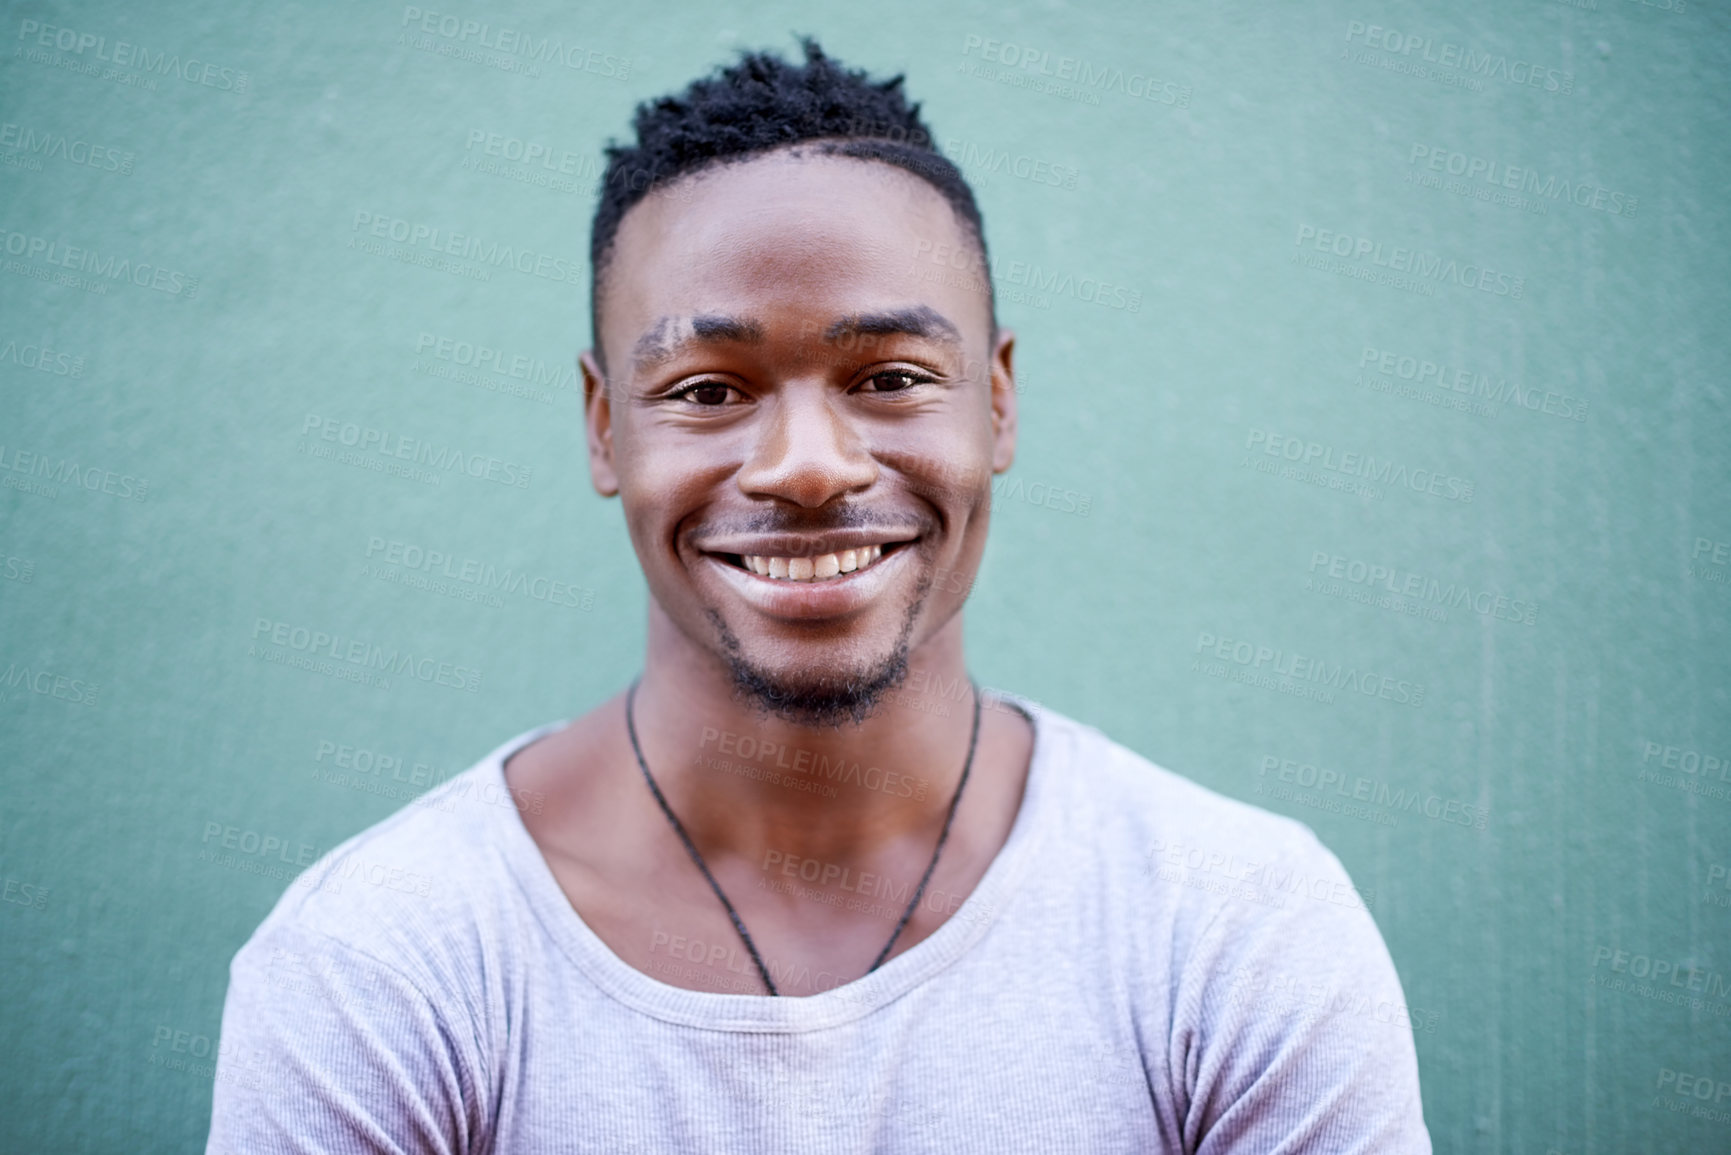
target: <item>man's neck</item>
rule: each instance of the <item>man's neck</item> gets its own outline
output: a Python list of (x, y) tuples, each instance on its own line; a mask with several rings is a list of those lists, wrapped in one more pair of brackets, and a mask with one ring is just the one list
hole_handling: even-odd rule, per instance
[(635, 696), (634, 719), (642, 754), (655, 780), (694, 840), (710, 854), (759, 858), (772, 853), (831, 862), (844, 861), (906, 838), (927, 835), (942, 820), (957, 786), (969, 748), (975, 706), (963, 655), (959, 614), (909, 655), (907, 675), (863, 721), (830, 726), (801, 725), (770, 713), (739, 693), (725, 664), (694, 646), (667, 621), (652, 622), (644, 674)]
[[(909, 677), (865, 721), (836, 728), (801, 726), (777, 719), (736, 698), (726, 666), (706, 668), (701, 655), (651, 644), (632, 710), (642, 750), (655, 781), (766, 959), (813, 973), (858, 977), (890, 942), (899, 954), (936, 932), (974, 890), (1006, 843), (1021, 807), (1035, 737), (1028, 718), (984, 703), (975, 762), (935, 868), (934, 851), (968, 751), (975, 707), (963, 664), (959, 619), (909, 655)], [(688, 989), (738, 992), (739, 974), (706, 966), (671, 975), (655, 949), (670, 933), (709, 943), (732, 942), (737, 931), (677, 840), (643, 782), (627, 738), (622, 694), (518, 752), (504, 766), (509, 785), (538, 802), (521, 819), (580, 918), (617, 956), (644, 973)], [(894, 929), (917, 894), (924, 894), (901, 931)], [(796, 984), (782, 994), (815, 994)]]

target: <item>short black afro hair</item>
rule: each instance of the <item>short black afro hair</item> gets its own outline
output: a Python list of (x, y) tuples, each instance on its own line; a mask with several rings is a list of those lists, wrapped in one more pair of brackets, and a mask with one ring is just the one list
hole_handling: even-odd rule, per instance
[(692, 83), (682, 95), (661, 97), (638, 105), (632, 120), (637, 139), (634, 147), (610, 142), (590, 243), (592, 319), (599, 348), (599, 286), (624, 214), (651, 192), (686, 175), (714, 165), (749, 159), (799, 142), (822, 140), (821, 152), (889, 163), (922, 178), (946, 198), (985, 257), (983, 220), (970, 187), (954, 164), (940, 153), (919, 114), (919, 103), (909, 103), (901, 90), (903, 75), (879, 82), (828, 57), (814, 39), (801, 38), (805, 62), (800, 66), (766, 52), (742, 52), (738, 63)]

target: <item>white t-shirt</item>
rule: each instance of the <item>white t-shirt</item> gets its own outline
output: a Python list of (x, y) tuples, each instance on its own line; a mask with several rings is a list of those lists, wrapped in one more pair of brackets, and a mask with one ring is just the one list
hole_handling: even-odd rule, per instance
[[(706, 993), (669, 985), (624, 963), (580, 920), (522, 823), (501, 768), (510, 754), (563, 723), (518, 736), (405, 809), (336, 848), (296, 880), (233, 961), (223, 1020), (209, 1152), (778, 1153), (1102, 1154), (1140, 1152), (1428, 1152), (1410, 1018), (1385, 944), (1339, 863), (1303, 825), (1213, 793), (1120, 747), (1092, 728), (1010, 698), (1034, 714), (1037, 736), (1023, 801), (1008, 839), (974, 891), (936, 932), (864, 977), (807, 997)], [(737, 945), (669, 941), (656, 946), (672, 966), (745, 967)]]

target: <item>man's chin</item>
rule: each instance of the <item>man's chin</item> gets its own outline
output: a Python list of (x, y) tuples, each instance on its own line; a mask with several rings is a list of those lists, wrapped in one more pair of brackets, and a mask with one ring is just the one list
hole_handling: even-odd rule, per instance
[(838, 728), (848, 723), (859, 724), (871, 716), (882, 703), (883, 699), (904, 681), (908, 669), (906, 652), (899, 649), (891, 663), (838, 680), (832, 674), (818, 680), (797, 680), (780, 678), (731, 655), (728, 662), (736, 697), (755, 706), (760, 713), (769, 714), (796, 725), (813, 728)]
[(887, 655), (877, 660), (854, 664), (845, 670), (837, 667), (791, 669), (777, 668), (747, 656), (738, 638), (712, 610), (710, 617), (722, 641), (722, 658), (728, 669), (736, 700), (751, 704), (759, 713), (771, 715), (792, 724), (814, 728), (836, 728), (848, 723), (859, 724), (873, 714), (888, 694), (900, 686), (907, 676), (911, 628), (904, 628)]

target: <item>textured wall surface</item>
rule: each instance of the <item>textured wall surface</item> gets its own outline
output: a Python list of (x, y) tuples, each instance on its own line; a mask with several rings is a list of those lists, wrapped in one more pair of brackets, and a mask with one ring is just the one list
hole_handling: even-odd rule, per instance
[[(44, 3), (8, 4), (0, 37), (0, 729), (2, 1147), (20, 1151), (185, 1151), (203, 1144), (227, 962), (311, 853), (333, 846), (529, 725), (578, 714), (621, 687), (638, 665), (646, 594), (617, 510), (589, 489), (572, 355), (587, 343), (587, 233), (601, 144), (626, 130), (631, 108), (750, 47), (792, 48), (791, 31), (811, 31), (849, 64), (899, 72), (982, 196), (1003, 319), (1020, 333), (1024, 436), (966, 619), (976, 675), (1080, 718), (1204, 785), (1309, 822), (1372, 902), (1403, 982), (1437, 1150), (1549, 1153), (1731, 1150), (1731, 423), (1727, 409), (1731, 20), (1719, 0), (1509, 2), (746, 4)], [(402, 673), (308, 654), (315, 633), (415, 656)], [(397, 458), (411, 440), (461, 469)]]

